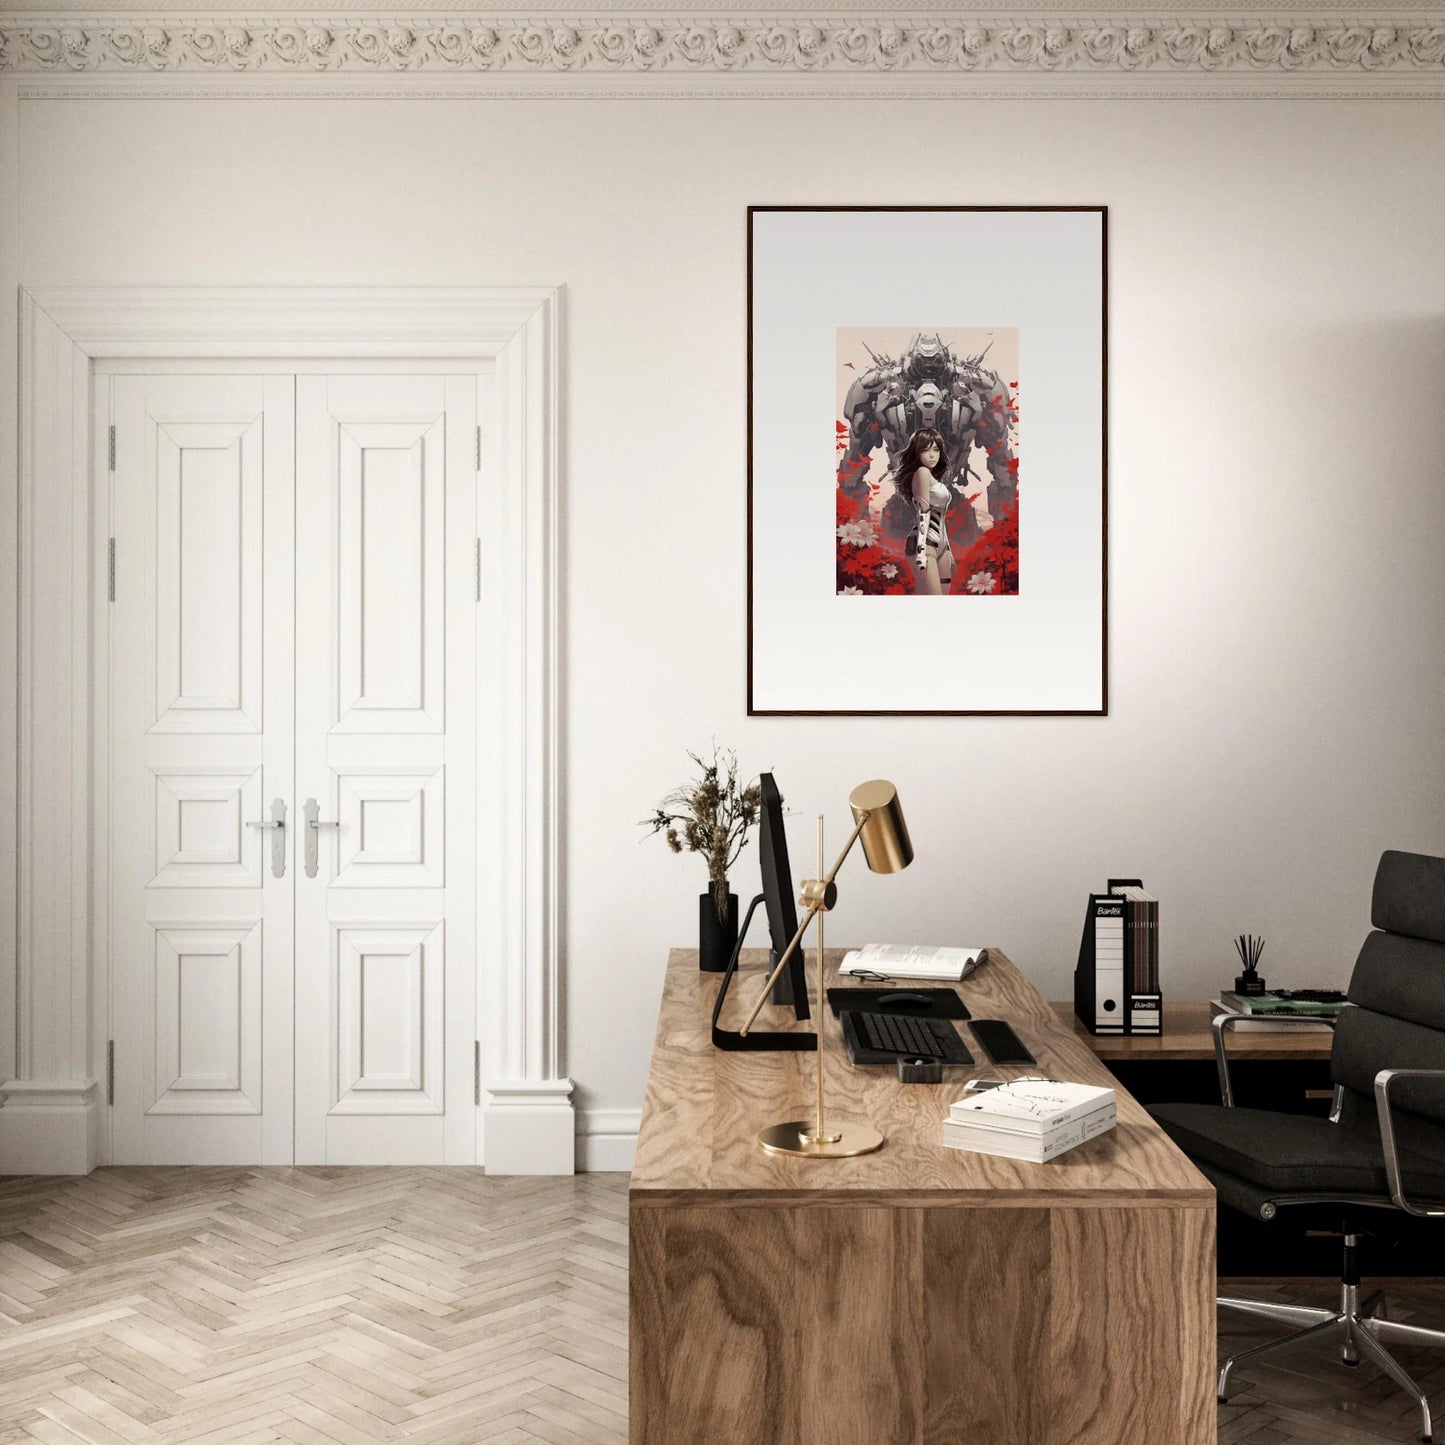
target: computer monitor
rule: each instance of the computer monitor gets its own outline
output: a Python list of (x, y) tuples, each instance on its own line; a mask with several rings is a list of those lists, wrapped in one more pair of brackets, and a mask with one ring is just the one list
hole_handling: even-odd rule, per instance
[[(795, 933), (798, 925), (788, 853), (781, 795), (770, 772), (760, 775), (760, 867), (763, 891), (751, 900), (735, 949), (721, 981), (713, 1010), (712, 1037), (716, 1047), (737, 1051), (814, 1050), (817, 1046), (815, 1033), (780, 1033), (752, 1028), (745, 1037), (739, 1031), (721, 1028), (719, 1021), (754, 912), (761, 903), (767, 912), (771, 942), (769, 970), (770, 975)], [(797, 948), (770, 995), (771, 1003), (792, 1007), (794, 1017), (801, 1022), (810, 1016), (802, 946)]]
[[(797, 931), (798, 923), (786, 836), (782, 798), (772, 773), (762, 773), (759, 778), (761, 798), (759, 829), (760, 868), (771, 943), (770, 971), (774, 967)], [(775, 1005), (792, 1005), (799, 1021), (810, 1017), (805, 977), (803, 949), (801, 945), (773, 989), (771, 1000)]]

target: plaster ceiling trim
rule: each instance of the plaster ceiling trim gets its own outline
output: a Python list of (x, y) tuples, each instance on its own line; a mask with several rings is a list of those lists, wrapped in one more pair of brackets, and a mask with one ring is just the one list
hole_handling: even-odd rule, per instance
[(1445, 94), (1445, 13), (1394, 19), (1288, 16), (1258, 17), (999, 14), (981, 12), (966, 18), (895, 14), (731, 18), (462, 15), (229, 16), (50, 13), (0, 15), (0, 73), (26, 76), (156, 79), (273, 80), (299, 77), (313, 82), (383, 78), (406, 83), (399, 93), (478, 93), (477, 81), (497, 82), (494, 93), (583, 94), (889, 94), (1041, 93), (1338, 94)]

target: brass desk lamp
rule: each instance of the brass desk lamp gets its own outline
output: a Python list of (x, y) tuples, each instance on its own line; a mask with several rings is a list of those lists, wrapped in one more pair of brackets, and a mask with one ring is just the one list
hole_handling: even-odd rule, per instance
[[(877, 1150), (883, 1143), (883, 1135), (867, 1124), (825, 1121), (822, 1034), (827, 1010), (824, 983), (824, 914), (836, 905), (836, 876), (856, 841), (861, 839), (866, 860), (873, 871), (886, 874), (900, 871), (911, 863), (914, 853), (894, 785), (882, 779), (858, 784), (848, 799), (856, 826), (830, 871), (822, 878), (803, 882), (799, 902), (806, 910), (798, 928), (777, 963), (740, 1034), (746, 1036), (809, 925), (816, 916), (817, 1004), (818, 1048), (816, 1054), (817, 1089), (816, 1116), (811, 1120), (792, 1120), (768, 1126), (757, 1134), (757, 1143), (769, 1152), (807, 1157), (831, 1158), (852, 1157)], [(824, 821), (820, 814), (817, 825), (818, 871), (824, 866)]]

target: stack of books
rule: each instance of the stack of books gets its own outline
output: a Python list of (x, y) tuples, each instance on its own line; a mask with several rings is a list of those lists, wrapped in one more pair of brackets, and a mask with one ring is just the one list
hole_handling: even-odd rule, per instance
[(1115, 1127), (1116, 1117), (1115, 1093), (1111, 1088), (1032, 1079), (1013, 1081), (997, 1088), (971, 1093), (952, 1104), (942, 1127), (944, 1146), (1039, 1163), (1052, 1159)]
[(1282, 1018), (1313, 1020), (1315, 1031), (1329, 1032), (1345, 1003), (1344, 995), (1331, 990), (1299, 990), (1246, 995), (1227, 990), (1211, 1002), (1211, 1015), (1236, 1014), (1245, 1020), (1234, 1027), (1253, 1031), (1287, 1030), (1311, 1032), (1309, 1025), (1275, 1022)]

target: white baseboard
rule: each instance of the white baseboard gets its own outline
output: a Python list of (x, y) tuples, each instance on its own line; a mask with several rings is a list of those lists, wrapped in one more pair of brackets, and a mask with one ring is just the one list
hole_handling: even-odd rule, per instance
[(633, 1166), (641, 1117), (641, 1110), (603, 1110), (585, 1110), (579, 1113), (576, 1143), (577, 1169), (584, 1172), (630, 1172)]
[[(630, 1172), (634, 1159), (642, 1111), (601, 1109), (577, 1112), (560, 1092), (496, 1085), (486, 1112), (486, 1167), (489, 1174), (568, 1174), (574, 1172)], [(48, 1085), (16, 1080), (0, 1089), (0, 1175), (61, 1175), (89, 1173), (99, 1162), (101, 1111), (99, 1086), (93, 1081), (75, 1085)]]
[(95, 1080), (55, 1083), (14, 1079), (0, 1088), (0, 1175), (82, 1175), (91, 1172), (99, 1161), (101, 1122), (100, 1088)]
[(568, 1079), (541, 1081), (490, 1081), (485, 1085), (489, 1096), (484, 1113), (485, 1168), (489, 1175), (556, 1175), (576, 1172), (575, 1111), (571, 1102), (572, 1083)]

